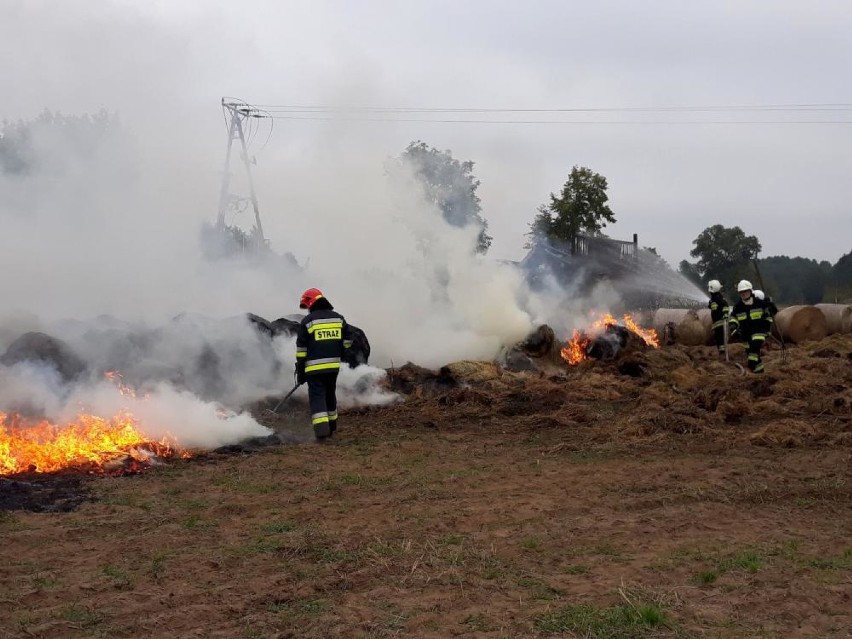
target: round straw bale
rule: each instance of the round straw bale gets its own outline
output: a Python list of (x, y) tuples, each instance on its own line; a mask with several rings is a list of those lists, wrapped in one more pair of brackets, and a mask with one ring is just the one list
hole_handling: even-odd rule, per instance
[(479, 384), (500, 378), (500, 373), (495, 363), (491, 362), (483, 362), (465, 360), (457, 362), (454, 362), (446, 365), (440, 369), (439, 374), (442, 379), (450, 380), (459, 384)]
[(828, 333), (827, 321), (824, 314), (814, 306), (798, 305), (782, 309), (775, 318), (777, 326), (785, 340), (795, 343), (800, 343), (811, 340), (822, 340)]
[(696, 311), (691, 309), (658, 309), (654, 316), (653, 327), (661, 337), (665, 336), (670, 337), (666, 330), (667, 325), (673, 325), (674, 331), (674, 342), (690, 346), (705, 345), (708, 341), (710, 332), (700, 320)]
[(843, 334), (852, 332), (852, 305), (836, 304), (817, 304), (816, 307), (824, 314), (827, 324), (828, 334)]
[(708, 338), (704, 345), (715, 345), (715, 339), (712, 327), (713, 322), (709, 308), (704, 308), (697, 311), (698, 316), (704, 327), (708, 337)]
[(680, 309), (660, 308), (655, 311), (653, 318), (653, 327), (659, 332), (664, 328), (666, 324), (670, 322), (676, 325), (685, 317), (688, 312), (688, 309)]

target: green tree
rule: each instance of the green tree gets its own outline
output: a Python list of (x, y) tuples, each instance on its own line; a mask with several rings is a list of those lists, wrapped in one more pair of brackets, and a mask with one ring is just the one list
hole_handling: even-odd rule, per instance
[(805, 269), (802, 278), (802, 285), (803, 301), (807, 304), (816, 304), (822, 302), (824, 297), (826, 285), (828, 279), (824, 272), (816, 266)]
[(830, 295), (833, 300), (841, 300), (852, 301), (852, 250), (850, 252), (840, 257), (832, 268), (831, 275)]
[(533, 239), (541, 237), (572, 243), (580, 234), (599, 235), (605, 225), (616, 221), (614, 214), (607, 204), (608, 198), (607, 192), (608, 185), (605, 177), (585, 167), (574, 166), (558, 197), (551, 192), (549, 203), (539, 207), (538, 213), (530, 225), (530, 235)]
[(703, 288), (703, 283), (702, 275), (699, 273), (696, 265), (685, 260), (682, 260), (679, 265), (679, 272), (688, 280), (698, 286)]
[(815, 260), (801, 257), (772, 256), (760, 260), (761, 271), (774, 298), (779, 302), (785, 304), (814, 304), (822, 301), (831, 277), (830, 266), (826, 263), (819, 263)]
[(421, 141), (412, 141), (398, 159), (392, 160), (390, 168), (404, 166), (411, 170), (422, 186), (426, 200), (439, 208), (443, 217), (450, 225), (461, 228), (472, 225), (479, 229), (477, 251), (484, 254), (491, 245), (492, 237), (487, 233), (488, 225), (481, 212), (481, 202), (476, 192), (481, 182), (473, 176), (474, 161), (460, 162), (453, 157), (450, 150), (441, 151)]
[(694, 258), (698, 258), (696, 263), (682, 262), (680, 266), (681, 273), (688, 277), (696, 275), (705, 283), (711, 279), (718, 279), (724, 283), (754, 277), (754, 270), (751, 260), (755, 259), (761, 249), (761, 245), (756, 236), (747, 236), (739, 226), (728, 228), (718, 224), (707, 228), (693, 241), (694, 248), (689, 253)]

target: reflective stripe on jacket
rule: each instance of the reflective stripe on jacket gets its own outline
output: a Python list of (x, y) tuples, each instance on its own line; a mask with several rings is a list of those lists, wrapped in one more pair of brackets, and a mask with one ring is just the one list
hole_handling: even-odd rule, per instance
[(765, 301), (753, 296), (751, 304), (747, 304), (740, 299), (734, 306), (731, 312), (733, 317), (738, 323), (740, 331), (744, 338), (748, 339), (765, 340), (771, 329), (772, 321), (772, 317), (768, 305)]
[(715, 329), (723, 326), (725, 319), (729, 318), (730, 312), (730, 308), (724, 297), (718, 292), (711, 294), (708, 306), (711, 312), (712, 327)]
[(308, 375), (339, 370), (345, 349), (351, 346), (352, 337), (350, 329), (343, 316), (331, 309), (320, 309), (311, 312), (302, 319), (298, 330), (296, 344), (297, 365)]

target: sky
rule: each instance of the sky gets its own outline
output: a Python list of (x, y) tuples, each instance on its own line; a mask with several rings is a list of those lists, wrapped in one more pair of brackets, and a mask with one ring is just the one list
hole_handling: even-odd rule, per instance
[[(215, 216), (226, 137), (219, 100), (228, 95), (256, 104), (509, 109), (613, 108), (852, 103), (847, 73), (852, 64), (852, 4), (844, 1), (663, 2), (471, 1), (202, 1), (3, 0), (0, 4), (0, 119), (29, 119), (45, 108), (73, 115), (105, 109), (117, 114), (147, 156), (169, 159), (171, 169), (149, 179), (150, 188), (177, 192), (194, 207), (180, 213), (186, 226)], [(615, 238), (631, 239), (633, 233), (674, 265), (688, 256), (692, 240), (710, 224), (738, 225), (761, 240), (764, 255), (788, 254), (835, 261), (852, 248), (849, 176), (852, 172), (852, 124), (766, 124), (770, 120), (852, 120), (850, 109), (828, 112), (615, 112), (488, 115), (492, 119), (574, 120), (587, 123), (527, 124), (278, 120), (267, 144), (264, 130), (254, 146), (258, 195), (265, 229), (274, 246), (306, 260), (322, 247), (309, 218), (311, 192), (318, 199), (353, 182), (324, 172), (321, 184), (307, 192), (303, 166), (333, 166), (344, 155), (348, 166), (380, 175), (383, 161), (417, 138), (474, 163), (484, 213), (494, 239), (491, 257), (515, 260), (523, 256), (524, 235), (537, 207), (560, 189), (573, 165), (584, 165), (606, 176), (617, 223), (605, 230)], [(340, 210), (340, 226), (357, 223), (346, 211)], [(364, 238), (375, 251), (382, 237)]]

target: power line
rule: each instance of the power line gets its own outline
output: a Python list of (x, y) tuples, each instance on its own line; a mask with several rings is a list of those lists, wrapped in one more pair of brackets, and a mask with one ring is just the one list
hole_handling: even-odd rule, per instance
[(726, 114), (767, 114), (842, 113), (852, 110), (852, 103), (813, 103), (689, 106), (639, 107), (550, 108), (455, 108), (305, 105), (255, 105), (236, 100), (230, 104), (248, 119), (361, 122), (370, 123), (428, 123), (461, 124), (581, 125), (597, 126), (604, 125), (653, 126), (676, 125), (843, 125), (852, 124), (852, 119), (823, 118), (817, 119), (683, 119), (667, 117), (663, 119), (537, 119), (489, 117), (501, 114), (598, 114), (619, 113), (673, 115), (703, 113)]
[(251, 105), (257, 108), (274, 113), (433, 113), (585, 113), (630, 112), (757, 112), (845, 111), (852, 110), (852, 103), (799, 103), (793, 104), (736, 105), (682, 106), (638, 107), (591, 107), (541, 108), (486, 108), (410, 107), (307, 105)]
[(298, 115), (269, 114), (251, 116), (258, 118), (267, 118), (275, 120), (330, 121), (377, 123), (397, 122), (402, 123), (440, 123), (463, 124), (512, 124), (535, 125), (650, 125), (654, 126), (667, 125), (843, 125), (852, 124), (852, 120), (506, 120), (487, 119), (409, 118), (371, 117), (341, 117)]

